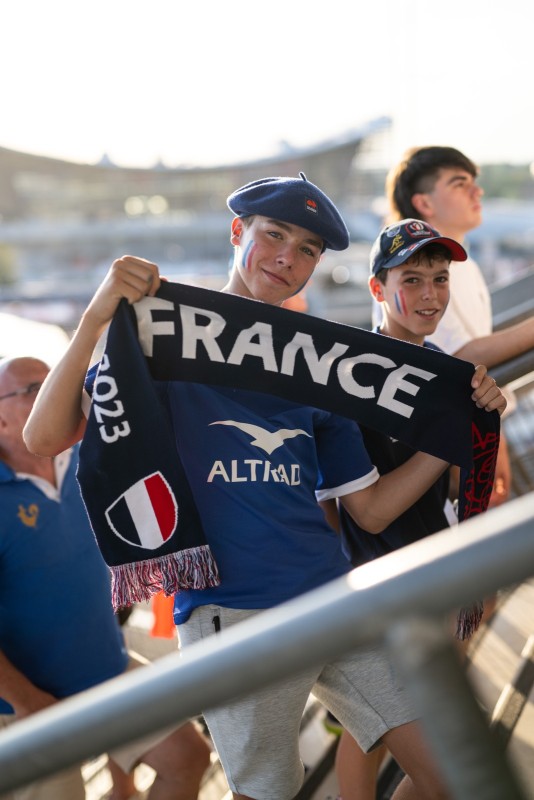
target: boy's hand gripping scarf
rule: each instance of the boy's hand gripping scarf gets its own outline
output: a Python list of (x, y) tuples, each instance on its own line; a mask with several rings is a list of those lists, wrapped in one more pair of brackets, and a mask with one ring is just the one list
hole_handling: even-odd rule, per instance
[[(435, 351), (369, 332), (220, 292), (164, 282), (155, 298), (147, 297), (132, 307), (123, 300), (110, 326), (106, 347), (95, 381), (92, 406), (80, 452), (78, 478), (91, 523), (103, 555), (112, 572), (114, 605), (118, 607), (146, 599), (162, 588), (168, 595), (183, 589), (217, 585), (219, 579), (189, 484), (176, 449), (170, 424), (151, 380), (177, 380), (222, 385), (275, 394), (294, 402), (338, 413), (461, 467), (459, 521), (486, 510), (492, 489), (500, 426), (499, 414), (478, 409), (470, 397), (473, 368), (469, 363)], [(482, 608), (478, 605), (460, 615), (457, 636), (464, 639), (477, 627)]]

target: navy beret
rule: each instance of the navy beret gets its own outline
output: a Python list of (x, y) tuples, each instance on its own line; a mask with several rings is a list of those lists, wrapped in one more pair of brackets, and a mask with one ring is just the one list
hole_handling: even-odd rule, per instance
[(467, 254), (463, 247), (455, 240), (441, 235), (438, 231), (427, 223), (417, 219), (407, 218), (384, 227), (373, 245), (370, 255), (370, 272), (375, 275), (382, 269), (387, 269), (399, 266), (406, 262), (415, 252), (431, 243), (440, 243), (447, 247), (450, 252), (452, 261), (463, 261), (467, 260)]
[(316, 186), (307, 179), (301, 171), (299, 178), (281, 177), (264, 178), (247, 184), (233, 192), (227, 199), (228, 206), (237, 217), (260, 215), (299, 226), (313, 232), (322, 238), (325, 247), (335, 250), (345, 250), (349, 244), (349, 234), (346, 226), (334, 203)]

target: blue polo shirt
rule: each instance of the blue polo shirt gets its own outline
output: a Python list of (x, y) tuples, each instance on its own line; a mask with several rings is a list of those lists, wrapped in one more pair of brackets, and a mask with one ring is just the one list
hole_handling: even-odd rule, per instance
[[(91, 530), (75, 476), (77, 448), (56, 457), (56, 470), (60, 484), (57, 489), (46, 481), (16, 474), (0, 461), (0, 648), (11, 662), (38, 687), (58, 698), (66, 697), (121, 674), (128, 663), (122, 635), (111, 606), (109, 571), (102, 558)], [(14, 713), (11, 706), (0, 697), (0, 713)]]

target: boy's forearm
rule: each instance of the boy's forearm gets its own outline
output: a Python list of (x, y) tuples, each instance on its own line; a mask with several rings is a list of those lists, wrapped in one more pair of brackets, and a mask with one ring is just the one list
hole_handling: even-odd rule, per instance
[(473, 339), (453, 354), (457, 357), (475, 364), (483, 363), (488, 367), (492, 367), (516, 357), (534, 347), (534, 318), (531, 318), (508, 328), (498, 331), (486, 336)]
[(71, 446), (82, 438), (85, 428), (85, 419), (82, 414), (81, 405), (84, 381), (95, 348), (106, 326), (96, 322), (91, 316), (86, 314), (82, 319), (65, 354), (55, 367), (49, 373), (37, 397), (23, 432), (24, 441), (30, 452), (43, 456), (54, 456)]
[(81, 409), (82, 394), (85, 376), (97, 343), (111, 321), (120, 302), (124, 299), (131, 304), (148, 295), (153, 296), (161, 284), (157, 265), (135, 256), (125, 256), (115, 260), (102, 283), (89, 304), (65, 355), (49, 374), (39, 393), (23, 433), (25, 444), (32, 453), (44, 456), (55, 456), (82, 438), (85, 428), (85, 421)]
[(441, 459), (421, 452), (416, 454), (406, 462), (390, 472), (380, 476), (379, 480), (367, 489), (341, 498), (344, 505), (359, 526), (371, 533), (379, 534), (409, 508), (439, 479), (449, 464)]

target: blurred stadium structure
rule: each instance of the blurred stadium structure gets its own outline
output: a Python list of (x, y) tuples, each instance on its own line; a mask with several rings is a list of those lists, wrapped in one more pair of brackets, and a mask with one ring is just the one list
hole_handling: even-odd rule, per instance
[[(296, 175), (301, 171), (326, 191), (340, 208), (351, 232), (352, 245), (345, 253), (327, 253), (307, 291), (311, 313), (367, 328), (371, 307), (367, 289), (367, 262), (370, 245), (382, 225), (385, 154), (390, 151), (391, 120), (385, 116), (307, 148), (293, 148), (285, 143), (278, 153), (260, 160), (212, 167), (190, 167), (168, 168), (160, 163), (151, 168), (116, 167), (105, 156), (99, 164), (81, 164), (0, 148), (0, 310), (60, 324), (68, 329), (75, 325), (82, 309), (113, 260), (127, 252), (155, 261), (169, 278), (219, 289), (225, 279), (231, 255), (226, 197), (233, 189), (251, 180), (272, 175)], [(532, 267), (531, 251), (534, 245), (534, 180), (531, 197), (523, 190), (521, 200), (485, 200), (484, 223), (469, 239), (474, 257), (479, 261), (490, 284), (506, 284)]]

